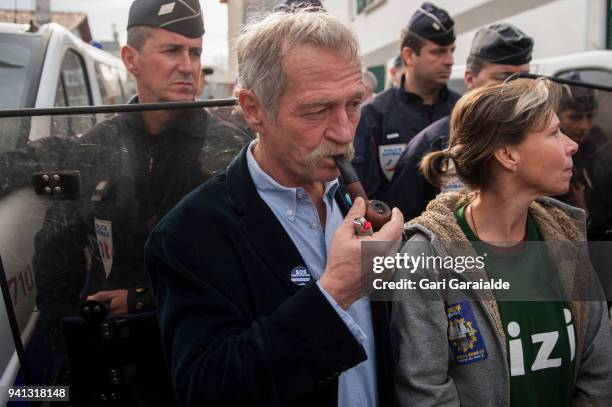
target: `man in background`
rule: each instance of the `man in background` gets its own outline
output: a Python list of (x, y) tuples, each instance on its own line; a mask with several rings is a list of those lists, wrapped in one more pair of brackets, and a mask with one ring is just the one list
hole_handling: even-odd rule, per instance
[(449, 114), (459, 95), (446, 87), (454, 61), (453, 56), (455, 45), (454, 23), (446, 11), (426, 2), (415, 12), (406, 28), (402, 31), (400, 52), (405, 69), (399, 87), (395, 87), (382, 92), (363, 106), (361, 118), (354, 141), (355, 151), (354, 166), (370, 198), (382, 198), (390, 186), (397, 162), (407, 143), (419, 132), (434, 121)]
[[(515, 26), (504, 23), (482, 27), (475, 34), (467, 61), (464, 79), (466, 86), (469, 90), (488, 84), (502, 82), (512, 75), (528, 71), (533, 47), (533, 40)], [(399, 159), (392, 183), (384, 198), (388, 204), (398, 206), (408, 220), (419, 215), (425, 208), (428, 202), (434, 198), (440, 191), (426, 181), (418, 165), (425, 154), (446, 148), (450, 131), (450, 114), (429, 126), (412, 139)], [(462, 189), (463, 185), (457, 178), (446, 186), (445, 190)]]

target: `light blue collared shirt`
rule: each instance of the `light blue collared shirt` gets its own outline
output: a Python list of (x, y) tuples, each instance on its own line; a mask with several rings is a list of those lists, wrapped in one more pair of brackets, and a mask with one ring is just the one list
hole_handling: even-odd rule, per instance
[(343, 216), (333, 196), (339, 185), (337, 179), (325, 184), (324, 202), (326, 209), (326, 219), (325, 230), (321, 229), (320, 219), (315, 205), (303, 188), (290, 188), (282, 186), (260, 168), (251, 151), (257, 141), (250, 144), (247, 154), (248, 169), (259, 195), (270, 208), (284, 228), (294, 244), (298, 249), (307, 267), (319, 288), (356, 338), (363, 346), (367, 355), (367, 360), (339, 375), (338, 407), (373, 407), (378, 405), (378, 393), (376, 375), (375, 345), (370, 303), (367, 298), (362, 298), (355, 302), (345, 311), (337, 303), (321, 286), (318, 281), (325, 270), (329, 248), (333, 234), (343, 221)]

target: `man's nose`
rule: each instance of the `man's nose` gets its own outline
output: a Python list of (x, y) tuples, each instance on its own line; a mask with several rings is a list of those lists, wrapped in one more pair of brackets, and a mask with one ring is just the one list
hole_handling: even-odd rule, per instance
[(181, 73), (188, 74), (193, 74), (194, 70), (194, 64), (190, 56), (190, 54), (188, 50), (181, 52), (179, 59), (177, 68)]
[(454, 55), (453, 51), (449, 50), (447, 53), (446, 51), (444, 63), (447, 65), (453, 65), (454, 63)]
[(347, 144), (353, 142), (354, 132), (354, 127), (349, 115), (345, 108), (336, 109), (336, 113), (333, 115), (332, 122), (325, 132), (325, 136), (339, 144)]

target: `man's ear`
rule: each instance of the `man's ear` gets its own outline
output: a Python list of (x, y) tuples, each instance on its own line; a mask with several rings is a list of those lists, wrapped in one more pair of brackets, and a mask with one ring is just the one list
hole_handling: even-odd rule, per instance
[(405, 66), (410, 67), (414, 65), (414, 62), (416, 55), (412, 49), (408, 47), (403, 47), (401, 51), (401, 56)]
[(138, 55), (138, 51), (128, 43), (121, 48), (121, 56), (124, 64), (127, 70), (133, 75), (137, 77), (139, 73), (138, 67), (136, 63), (136, 59)]
[(464, 75), (464, 82), (468, 90), (474, 89), (476, 79), (471, 70), (466, 68)]
[(520, 155), (516, 147), (511, 145), (507, 145), (499, 148), (495, 151), (494, 156), (500, 165), (505, 169), (512, 172), (516, 172), (518, 168), (520, 161)]
[(266, 118), (267, 112), (259, 101), (255, 94), (245, 89), (241, 89), (238, 94), (238, 101), (243, 112), (245, 119), (249, 124), (253, 130), (262, 135), (264, 128), (264, 119)]

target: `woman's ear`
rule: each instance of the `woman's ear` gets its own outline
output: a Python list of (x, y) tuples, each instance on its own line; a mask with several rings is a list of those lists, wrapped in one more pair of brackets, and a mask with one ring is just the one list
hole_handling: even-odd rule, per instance
[(506, 145), (497, 149), (494, 154), (495, 158), (500, 165), (507, 170), (512, 172), (516, 172), (520, 161), (520, 155), (518, 151), (515, 146), (510, 145)]

